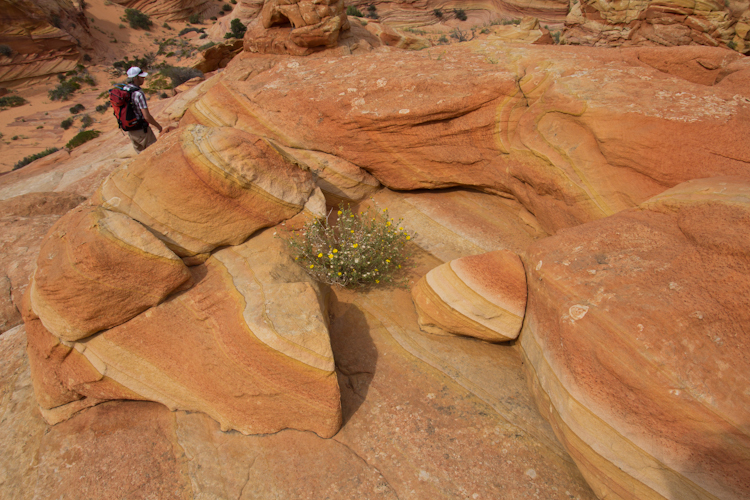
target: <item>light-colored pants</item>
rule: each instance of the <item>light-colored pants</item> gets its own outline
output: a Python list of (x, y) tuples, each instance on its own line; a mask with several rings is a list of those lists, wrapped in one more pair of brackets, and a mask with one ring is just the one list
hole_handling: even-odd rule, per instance
[(130, 138), (134, 148), (138, 154), (151, 145), (157, 141), (156, 137), (150, 126), (147, 130), (135, 130), (127, 132)]

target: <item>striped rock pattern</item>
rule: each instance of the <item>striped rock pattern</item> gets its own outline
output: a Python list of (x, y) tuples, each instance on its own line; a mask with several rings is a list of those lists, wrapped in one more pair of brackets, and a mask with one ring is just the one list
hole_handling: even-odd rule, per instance
[(341, 424), (340, 396), (329, 339), (325, 295), (319, 287), (284, 251), (284, 244), (267, 231), (242, 245), (217, 251), (205, 264), (191, 268), (196, 282), (195, 286), (126, 323), (73, 345), (97, 370), (142, 398), (162, 403), (170, 408), (204, 412), (219, 422), (223, 430), (234, 429), (246, 434), (272, 433), (287, 428), (312, 431), (323, 437), (334, 436)]
[[(662, 52), (675, 64), (667, 68), (653, 66), (653, 47), (646, 51), (651, 65), (638, 59), (643, 49), (605, 50), (601, 49), (519, 45), (509, 52), (503, 42), (485, 40), (447, 46), (445, 55), (435, 59), (422, 52), (399, 51), (387, 56), (377, 53), (342, 59), (310, 58), (282, 62), (248, 79), (223, 78), (189, 108), (182, 121), (210, 126), (230, 126), (275, 140), (284, 147), (321, 151), (366, 169), (385, 186), (397, 190), (433, 189), (462, 186), (514, 198), (533, 214), (548, 234), (633, 207), (667, 188), (693, 178), (743, 174), (750, 156), (750, 150), (742, 138), (750, 133), (750, 91), (739, 76), (750, 74), (748, 63), (729, 62), (726, 50), (702, 47), (698, 65), (694, 48), (689, 47), (690, 58), (679, 58), (681, 47)], [(716, 74), (712, 87), (683, 78), (679, 68), (690, 66), (690, 70)], [(257, 57), (245, 52), (231, 66)], [(666, 156), (665, 149), (678, 152)]]
[(527, 316), (520, 339), (537, 404), (599, 498), (616, 499), (749, 499), (750, 493), (750, 359), (747, 355), (750, 313), (750, 183), (747, 178), (718, 178), (686, 182), (635, 208), (534, 243), (529, 249), (526, 268), (529, 286)]
[(457, 259), (438, 266), (422, 277), (412, 290), (412, 295), (419, 317), (419, 326), (424, 331), (437, 334), (453, 334), (474, 337), (491, 342), (500, 342), (516, 339), (521, 330), (526, 303), (526, 280), (522, 262), (515, 253), (505, 250)]
[(208, 253), (219, 246), (239, 244), (258, 229), (274, 225), (301, 212), (315, 187), (311, 173), (302, 169), (293, 158), (268, 140), (231, 128), (209, 128), (201, 126), (188, 126), (166, 136), (128, 165), (115, 171), (103, 184), (93, 201), (109, 209), (123, 213), (147, 226), (178, 255), (185, 257)]
[(181, 287), (191, 286), (191, 276), (183, 262), (147, 229), (126, 216), (97, 207), (84, 206), (69, 212), (51, 228), (41, 248), (36, 269), (29, 287), (31, 308), (47, 329), (62, 340), (74, 341), (120, 324), (162, 301), (168, 295)]

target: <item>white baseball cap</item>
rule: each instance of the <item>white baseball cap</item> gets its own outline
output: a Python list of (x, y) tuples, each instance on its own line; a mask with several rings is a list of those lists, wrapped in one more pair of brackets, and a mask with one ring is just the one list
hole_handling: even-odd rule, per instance
[(147, 77), (148, 75), (147, 73), (140, 71), (142, 70), (138, 67), (132, 67), (127, 71), (127, 75), (129, 78), (140, 77)]

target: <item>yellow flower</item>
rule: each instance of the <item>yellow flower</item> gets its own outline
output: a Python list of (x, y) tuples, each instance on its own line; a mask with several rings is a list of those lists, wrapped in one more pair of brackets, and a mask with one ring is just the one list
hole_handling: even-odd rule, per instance
[(339, 210), (337, 213), (337, 215), (341, 215), (342, 213), (343, 212)]
[(398, 265), (399, 270), (401, 267), (401, 265)]
[(389, 209), (387, 208), (385, 208), (384, 207), (383, 212), (385, 212)]
[(399, 231), (403, 231), (403, 227), (399, 227), (398, 229)]
[(340, 272), (338, 272), (337, 275), (340, 276), (343, 274)]
[(355, 242), (352, 246), (352, 248), (357, 248), (358, 246), (357, 242), (356, 244)]
[(388, 259), (386, 259), (386, 263), (390, 263), (391, 261)]
[(334, 254), (338, 252), (338, 250), (337, 249), (333, 249), (332, 252), (333, 254), (334, 252)]
[(411, 238), (411, 236), (407, 236), (406, 239), (406, 240), (410, 240)]
[(330, 260), (331, 259), (334, 257), (333, 254), (329, 254), (328, 256)]
[(352, 230), (349, 232), (353, 233), (356, 231)]
[(313, 267), (314, 269), (314, 265), (311, 264), (309, 267), (312, 269)]
[(320, 253), (318, 254), (318, 258), (321, 258), (323, 255), (324, 254)]
[(295, 257), (295, 261), (299, 259), (299, 257)]
[(374, 272), (378, 272), (378, 269), (375, 269)]
[(379, 282), (379, 280), (375, 280), (376, 284), (380, 283)]
[(390, 226), (391, 224), (391, 222), (390, 221), (386, 223), (386, 226)]

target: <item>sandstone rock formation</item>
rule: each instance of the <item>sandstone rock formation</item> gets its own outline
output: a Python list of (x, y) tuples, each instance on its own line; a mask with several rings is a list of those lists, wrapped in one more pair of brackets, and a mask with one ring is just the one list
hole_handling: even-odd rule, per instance
[(31, 306), (46, 328), (62, 340), (75, 341), (120, 324), (162, 301), (167, 296), (182, 286), (189, 287), (191, 276), (183, 262), (146, 228), (124, 215), (97, 207), (83, 207), (74, 210), (65, 216), (52, 227), (42, 246), (30, 287)]
[(204, 256), (218, 246), (239, 244), (260, 228), (271, 226), (293, 216), (302, 210), (315, 186), (310, 173), (299, 168), (294, 159), (268, 140), (230, 128), (209, 128), (201, 126), (188, 126), (165, 136), (126, 167), (116, 171), (106, 180), (93, 200), (108, 209), (123, 213), (145, 225), (167, 244), (179, 256), (186, 257), (200, 254)]
[(232, 58), (242, 51), (243, 45), (242, 40), (235, 40), (215, 45), (206, 50), (202, 54), (202, 60), (193, 67), (205, 73), (211, 72), (221, 68), (225, 68)]
[(186, 20), (191, 14), (204, 14), (211, 10), (212, 5), (209, 0), (169, 0), (165, 1), (161, 0), (112, 0), (117, 4), (127, 8), (135, 9), (165, 21), (173, 21)]
[[(334, 61), (320, 58), (283, 62), (242, 82), (226, 77), (189, 108), (182, 123), (200, 123), (207, 126), (231, 126), (276, 140), (283, 146), (332, 154), (368, 171), (387, 187), (402, 190), (464, 186), (515, 198), (550, 232), (606, 216), (633, 206), (667, 188), (694, 177), (742, 174), (750, 158), (750, 148), (740, 138), (750, 133), (750, 97), (744, 84), (731, 79), (732, 74), (745, 75), (746, 65), (726, 65), (723, 80), (711, 87), (684, 80), (673, 67), (669, 74), (639, 60), (640, 49), (613, 51), (579, 48), (520, 46), (510, 53), (503, 44), (486, 41), (458, 45), (436, 60), (428, 53), (399, 52), (386, 56), (377, 53)], [(703, 48), (706, 53), (723, 58), (727, 50)], [(696, 61), (687, 58), (684, 65), (692, 68)], [(638, 100), (631, 99), (633, 89), (637, 89)]]
[(750, 494), (750, 428), (750, 395), (742, 389), (750, 386), (750, 368), (746, 351), (750, 313), (750, 238), (750, 182), (745, 178), (702, 179), (681, 184), (632, 209), (537, 242), (529, 248), (526, 266), (529, 290), (527, 317), (520, 337), (536, 401), (599, 498), (644, 499), (649, 498), (747, 498)]
[(10, 57), (0, 56), (0, 82), (17, 84), (29, 79), (73, 70), (81, 57), (79, 49), (81, 44), (90, 45), (91, 38), (88, 32), (87, 20), (82, 10), (69, 0), (54, 0), (46, 2), (37, 2), (30, 0), (1, 0), (0, 10), (3, 14), (0, 18), (0, 44), (8, 45), (14, 51)]
[(349, 30), (349, 25), (343, 0), (326, 0), (322, 1), (300, 0), (288, 2), (277, 0), (268, 0), (264, 4), (259, 17), (251, 23), (245, 36), (245, 51), (274, 54), (307, 55), (318, 50), (335, 47), (337, 43), (340, 31)]
[(738, 23), (739, 18), (746, 19), (748, 4), (739, 2), (657, 2), (645, 0), (625, 5), (605, 4), (589, 0), (571, 4), (565, 25), (564, 38), (567, 43), (614, 47), (618, 46), (641, 45), (673, 46), (684, 45), (728, 46), (746, 53), (749, 49), (746, 44), (746, 24)]
[(513, 252), (504, 250), (457, 259), (446, 263), (430, 271), (412, 288), (412, 295), (419, 318), (419, 327), (424, 331), (436, 334), (454, 334), (474, 337), (491, 342), (501, 342), (515, 339), (520, 333), (526, 306), (526, 280), (523, 265), (519, 257)]

